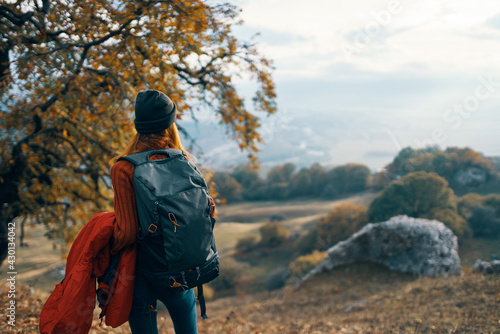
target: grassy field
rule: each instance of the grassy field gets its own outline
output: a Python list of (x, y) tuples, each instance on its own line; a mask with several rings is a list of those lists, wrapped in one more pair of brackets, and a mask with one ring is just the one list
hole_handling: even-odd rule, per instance
[[(500, 333), (500, 275), (473, 274), (470, 270), (476, 259), (490, 260), (491, 255), (500, 253), (500, 241), (490, 239), (472, 239), (463, 243), (459, 249), (464, 274), (458, 277), (438, 278), (421, 278), (393, 272), (377, 265), (362, 263), (342, 267), (309, 280), (299, 287), (288, 286), (281, 290), (270, 292), (265, 291), (265, 282), (269, 274), (276, 268), (286, 266), (293, 258), (290, 245), (277, 249), (261, 250), (260, 254), (234, 258), (246, 266), (245, 275), (235, 289), (223, 293), (215, 292), (216, 299), (208, 302), (207, 307), (210, 319), (199, 322), (199, 333), (454, 333)], [(54, 249), (53, 242), (46, 239), (41, 225), (29, 228), (26, 240), (30, 247), (18, 248), (16, 252), (19, 308), (17, 331), (8, 331), (2, 323), (0, 328), (1, 333), (37, 333), (38, 314), (50, 291), (61, 278), (55, 270), (64, 264), (58, 249)], [(218, 248), (224, 258), (233, 258), (235, 242), (241, 237), (250, 234), (258, 235), (259, 227), (266, 223), (272, 214), (282, 214), (285, 218), (283, 225), (291, 231), (301, 231), (337, 205), (341, 201), (289, 201), (285, 202), (266, 202), (240, 203), (219, 208), (219, 220), (215, 231)], [(160, 333), (173, 333), (170, 319), (166, 310), (158, 309), (158, 320)], [(127, 323), (119, 328), (97, 327), (97, 309), (92, 333), (130, 333)], [(364, 193), (343, 201), (368, 205), (376, 194)], [(2, 306), (7, 304), (5, 287), (1, 287)]]
[(300, 231), (337, 206), (340, 202), (346, 202), (368, 206), (376, 195), (374, 192), (366, 192), (348, 198), (329, 201), (308, 200), (276, 201), (245, 202), (223, 206), (218, 208), (218, 220), (215, 230), (215, 236), (218, 249), (221, 253), (232, 252), (234, 246), (239, 238), (246, 235), (251, 234), (258, 236), (260, 227), (269, 220), (273, 214), (280, 214), (286, 219), (282, 222), (283, 226), (292, 232)]

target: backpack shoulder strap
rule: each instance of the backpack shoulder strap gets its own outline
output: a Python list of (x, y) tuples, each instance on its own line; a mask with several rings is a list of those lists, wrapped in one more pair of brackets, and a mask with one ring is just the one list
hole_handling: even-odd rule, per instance
[(119, 158), (118, 161), (122, 160), (126, 160), (131, 162), (136, 166), (146, 162), (150, 161), (149, 158), (152, 154), (165, 154), (169, 156), (169, 158), (176, 156), (183, 155), (185, 155), (183, 151), (176, 149), (170, 148), (166, 148), (168, 149), (152, 150), (137, 153), (127, 156)]
[(198, 293), (197, 294), (197, 298), (199, 302), (201, 314), (201, 316), (203, 319), (207, 319), (208, 317), (206, 314), (206, 307), (205, 300), (203, 292), (203, 285), (198, 285), (197, 288)]

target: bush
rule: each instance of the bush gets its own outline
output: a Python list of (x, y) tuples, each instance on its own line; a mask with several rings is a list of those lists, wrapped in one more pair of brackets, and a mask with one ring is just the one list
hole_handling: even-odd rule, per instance
[(285, 286), (286, 282), (290, 276), (290, 271), (289, 269), (285, 267), (281, 267), (274, 270), (268, 277), (266, 281), (266, 289), (269, 291), (276, 290), (281, 288)]
[(257, 238), (255, 235), (249, 235), (243, 237), (238, 240), (235, 246), (236, 250), (241, 253), (245, 253), (250, 251), (255, 248), (258, 243)]
[(433, 210), (427, 218), (431, 219), (435, 219), (445, 224), (457, 237), (460, 240), (466, 239), (472, 235), (472, 232), (466, 220), (454, 210), (447, 208), (443, 209), (437, 209)]
[(320, 219), (316, 227), (317, 229), (317, 236), (315, 248), (324, 250), (330, 247), (334, 244), (338, 242), (346, 239), (363, 226), (367, 224), (369, 220), (367, 212), (367, 208), (362, 205), (358, 205), (349, 203), (340, 203), (333, 211), (329, 212), (327, 216)]
[(500, 217), (500, 195), (496, 194), (491, 194), (484, 197), (484, 205), (494, 208), (496, 212), (496, 217)]
[(382, 169), (375, 174), (372, 185), (374, 189), (378, 190), (382, 190), (383, 189), (387, 186), (393, 181), (390, 176), (388, 171), (384, 169)]
[(220, 266), (220, 276), (208, 284), (216, 290), (221, 290), (233, 288), (236, 286), (240, 279), (248, 268), (247, 264), (240, 263), (231, 258), (226, 258), (221, 261)]
[(379, 196), (374, 199), (369, 208), (369, 217), (372, 222), (378, 222), (385, 221), (397, 215), (406, 215), (417, 218), (429, 218), (431, 210), (450, 208), (456, 212), (457, 208), (456, 203), (456, 199), (453, 192), (445, 179), (434, 173), (416, 172), (407, 175), (396, 181), (394, 181), (387, 187), (382, 192)]
[(489, 237), (493, 237), (500, 236), (500, 219), (497, 218), (495, 210), (493, 207), (485, 206), (475, 206), (472, 210), (468, 223), (471, 228), (473, 232), (474, 236)]
[(317, 265), (327, 257), (327, 252), (321, 252), (316, 250), (312, 253), (307, 255), (301, 256), (294, 260), (289, 266), (291, 277), (296, 278), (300, 278), (307, 274), (310, 270), (314, 269)]
[(260, 243), (264, 246), (271, 247), (275, 247), (280, 245), (287, 239), (289, 235), (289, 231), (285, 228), (278, 221), (273, 223), (268, 223), (264, 225), (260, 228), (261, 239)]
[(293, 245), (294, 250), (298, 253), (302, 255), (311, 253), (313, 251), (316, 244), (317, 238), (317, 234), (318, 236), (316, 225), (308, 230), (297, 239), (295, 241)]
[(271, 222), (282, 221), (286, 219), (286, 218), (283, 214), (277, 213), (276, 214), (272, 214), (269, 219), (270, 221)]
[(482, 196), (476, 193), (469, 193), (457, 199), (457, 208), (458, 212), (463, 218), (468, 219), (470, 216), (472, 212), (472, 208), (474, 207), (483, 205), (484, 203), (485, 198)]

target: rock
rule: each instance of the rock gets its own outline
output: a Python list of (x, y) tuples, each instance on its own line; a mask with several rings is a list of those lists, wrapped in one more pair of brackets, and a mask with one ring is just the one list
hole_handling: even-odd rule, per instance
[(500, 255), (498, 254), (492, 254), (491, 256), (491, 260), (500, 260)]
[(476, 273), (491, 274), (496, 273), (500, 273), (500, 261), (498, 260), (493, 260), (491, 263), (478, 259), (474, 265), (473, 268), (473, 272)]
[(474, 273), (493, 273), (493, 268), (491, 264), (485, 261), (478, 259), (474, 265), (472, 270), (473, 270)]
[(367, 300), (360, 300), (348, 305), (343, 312), (348, 313), (361, 311), (366, 308), (367, 302)]
[(488, 176), (486, 171), (482, 169), (472, 167), (467, 169), (459, 170), (455, 175), (455, 179), (458, 184), (462, 186), (477, 186), (485, 183)]
[(424, 276), (435, 277), (453, 275), (461, 275), (460, 259), (457, 251), (458, 247), (456, 235), (440, 221), (414, 218), (406, 216), (396, 216), (385, 222), (365, 225), (366, 226), (346, 240), (338, 243), (329, 249), (327, 258), (305, 276), (303, 280), (320, 273), (342, 265), (349, 264), (360, 261), (382, 264), (392, 270)]
[(500, 260), (493, 260), (491, 263), (495, 273), (500, 273)]

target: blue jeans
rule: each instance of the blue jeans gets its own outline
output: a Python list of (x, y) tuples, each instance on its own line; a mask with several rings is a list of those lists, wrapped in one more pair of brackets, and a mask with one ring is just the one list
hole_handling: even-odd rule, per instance
[(196, 303), (193, 289), (182, 291), (177, 291), (170, 289), (164, 289), (154, 288), (160, 285), (155, 283), (153, 279), (143, 276), (139, 270), (136, 274), (132, 307), (128, 321), (133, 334), (158, 334), (156, 304), (159, 299), (166, 307), (172, 320), (176, 334), (197, 334)]

